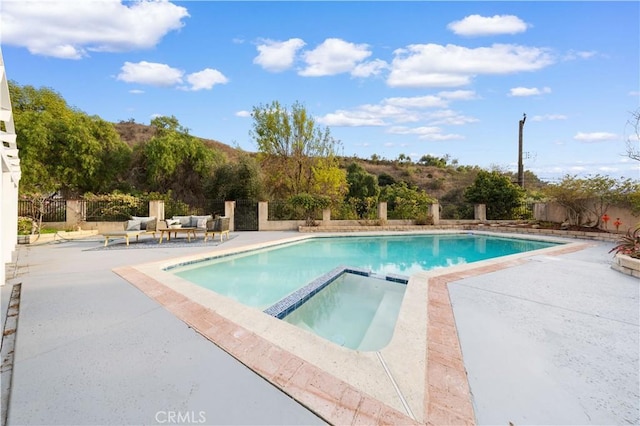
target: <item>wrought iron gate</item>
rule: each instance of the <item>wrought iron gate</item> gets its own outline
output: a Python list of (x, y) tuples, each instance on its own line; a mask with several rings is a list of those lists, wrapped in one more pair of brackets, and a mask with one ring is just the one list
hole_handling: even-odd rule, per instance
[(251, 200), (236, 200), (235, 204), (234, 219), (234, 227), (235, 231), (258, 231), (258, 202)]

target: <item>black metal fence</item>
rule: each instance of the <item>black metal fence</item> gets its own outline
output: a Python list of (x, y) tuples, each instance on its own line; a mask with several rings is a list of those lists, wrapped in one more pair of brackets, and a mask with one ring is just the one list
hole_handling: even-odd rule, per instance
[(85, 214), (85, 220), (89, 222), (108, 221), (121, 221), (130, 219), (133, 216), (139, 216), (143, 217), (149, 215), (149, 203), (145, 200), (138, 199), (134, 201), (116, 201), (94, 200), (80, 200), (81, 209)]
[(43, 200), (18, 200), (18, 216), (23, 217), (28, 217), (34, 220), (39, 220), (41, 213), (43, 222), (66, 222), (66, 200), (62, 199), (47, 199)]
[[(149, 216), (149, 202), (144, 198), (130, 200), (80, 200), (79, 207), (87, 222), (112, 221), (122, 221), (134, 216)], [(52, 198), (43, 200), (18, 200), (18, 216), (38, 220), (41, 214), (43, 222), (67, 222), (67, 200)], [(211, 214), (215, 216), (225, 214), (225, 200), (208, 200), (189, 204), (176, 200), (164, 201), (165, 218), (182, 215), (204, 215)], [(253, 200), (236, 200), (235, 225), (237, 230), (258, 230), (258, 202)], [(285, 201), (276, 201), (268, 202), (268, 220), (306, 220), (306, 214), (301, 208), (297, 208)], [(440, 204), (440, 220), (474, 220), (474, 205), (465, 203)], [(497, 217), (487, 208), (487, 220), (529, 220), (534, 218), (534, 203), (526, 202)], [(347, 203), (333, 210), (331, 216), (333, 220), (368, 218), (376, 215), (375, 209), (359, 215), (354, 206)], [(387, 215), (391, 219), (401, 219), (396, 214), (392, 205), (388, 205)], [(317, 211), (314, 220), (322, 220), (322, 211)]]
[(474, 207), (472, 204), (462, 203), (451, 203), (447, 204), (440, 204), (440, 219), (447, 220), (470, 220), (474, 219)]
[[(268, 220), (272, 221), (289, 220), (306, 220), (306, 214), (302, 208), (297, 208), (290, 203), (286, 201), (278, 200), (273, 201), (268, 201)], [(321, 218), (321, 212), (320, 214), (320, 220)]]
[(523, 220), (530, 220), (534, 219), (534, 207), (535, 203), (529, 202), (524, 202), (512, 210), (512, 217), (506, 219)]
[(164, 202), (164, 210), (166, 219), (174, 216), (195, 215), (204, 215), (223, 216), (225, 213), (225, 200), (206, 199), (199, 202), (187, 204), (187, 203), (177, 200), (169, 200)]
[(234, 229), (238, 231), (255, 231), (259, 230), (258, 221), (258, 202), (254, 200), (236, 200), (234, 219)]

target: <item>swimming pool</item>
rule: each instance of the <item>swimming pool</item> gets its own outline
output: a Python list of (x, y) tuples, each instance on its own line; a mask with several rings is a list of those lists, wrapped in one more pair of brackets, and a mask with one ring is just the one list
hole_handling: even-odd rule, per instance
[[(215, 258), (170, 268), (170, 272), (197, 285), (233, 299), (245, 305), (257, 308), (336, 343), (352, 349), (365, 350), (377, 350), (389, 341), (402, 302), (408, 276), (418, 272), (475, 262), (555, 246), (555, 242), (500, 237), (466, 233), (460, 234), (318, 237), (268, 248)], [(342, 265), (347, 265), (377, 276), (405, 276), (404, 284), (386, 282), (372, 278), (343, 276), (319, 292), (313, 288), (324, 287), (323, 276)], [(269, 309), (294, 297), (287, 315), (274, 315)], [(303, 290), (309, 286), (314, 287), (308, 291)]]
[[(391, 341), (379, 351), (350, 350), (263, 312), (193, 283), (174, 274), (172, 267), (196, 263), (216, 257), (229, 259), (237, 254), (256, 253), (266, 247), (281, 247), (297, 241), (340, 235), (351, 237), (374, 234), (368, 233), (303, 234), (291, 232), (241, 233), (229, 243), (204, 251), (194, 250), (169, 258), (118, 268), (115, 272), (189, 326), (278, 388), (300, 401), (307, 401), (314, 412), (345, 408), (342, 401), (347, 388), (361, 393), (362, 406), (380, 407), (380, 403), (424, 423), (433, 413), (426, 402), (435, 395), (427, 390), (432, 386), (450, 386), (452, 375), (431, 374), (433, 355), (441, 360), (444, 352), (453, 361), (462, 359), (447, 290), (448, 283), (473, 277), (491, 282), (494, 273), (501, 270), (516, 269), (528, 262), (558, 262), (564, 259), (563, 255), (588, 248), (591, 244), (581, 240), (553, 236), (513, 235), (524, 240), (543, 240), (555, 243), (546, 248), (502, 257), (415, 273), (410, 276)], [(457, 231), (432, 230), (411, 233), (417, 235), (451, 235)], [(318, 383), (331, 383), (331, 391), (318, 400)], [(375, 235), (406, 236), (406, 232), (382, 231)], [(506, 234), (481, 230), (474, 234), (502, 237)], [(304, 385), (299, 381), (312, 376), (317, 377)], [(288, 377), (299, 366), (288, 382), (283, 382), (283, 377)]]
[(406, 288), (407, 281), (396, 277), (383, 277), (373, 276), (359, 271), (337, 268), (341, 271), (336, 274), (329, 284), (323, 287), (315, 294), (311, 294), (299, 304), (295, 304), (278, 317), (289, 323), (318, 335), (341, 346), (360, 351), (377, 351), (387, 345), (391, 339)]
[(461, 234), (367, 236), (317, 237), (284, 245), (221, 257), (217, 257), (187, 265), (173, 267), (170, 272), (193, 283), (238, 301), (243, 304), (263, 310), (320, 276), (342, 265), (365, 269), (380, 275), (397, 274), (409, 276), (416, 272), (464, 264), (554, 246), (555, 242), (499, 237), (467, 233)]

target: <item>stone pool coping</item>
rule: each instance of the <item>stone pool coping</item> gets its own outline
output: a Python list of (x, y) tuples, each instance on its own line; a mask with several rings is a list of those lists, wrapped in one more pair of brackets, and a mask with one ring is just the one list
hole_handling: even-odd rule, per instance
[[(417, 273), (410, 277), (392, 340), (388, 346), (377, 352), (362, 352), (346, 349), (262, 312), (190, 283), (163, 269), (174, 265), (311, 238), (348, 235), (336, 233), (319, 235), (303, 235), (270, 242), (139, 265), (116, 268), (115, 272), (248, 367), (331, 424), (475, 424), (473, 406), (447, 287), (450, 282), (503, 269), (523, 263), (531, 256), (564, 254), (588, 247), (587, 243), (549, 237), (517, 236), (512, 237), (565, 243), (559, 246), (464, 265)], [(451, 234), (451, 231), (415, 232), (415, 234)], [(475, 231), (472, 233), (503, 237), (497, 233)], [(408, 235), (404, 233), (383, 233), (383, 235)], [(360, 233), (357, 235), (382, 235), (378, 233)]]

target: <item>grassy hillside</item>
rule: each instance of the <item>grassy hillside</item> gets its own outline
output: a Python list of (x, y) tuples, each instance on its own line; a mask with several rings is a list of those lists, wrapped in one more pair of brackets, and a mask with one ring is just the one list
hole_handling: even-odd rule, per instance
[[(468, 186), (472, 184), (479, 169), (475, 167), (462, 167), (450, 166), (442, 168), (420, 164), (385, 160), (375, 161), (353, 157), (345, 157), (340, 159), (342, 166), (346, 168), (350, 163), (355, 162), (362, 166), (366, 171), (377, 176), (387, 175), (397, 182), (403, 181), (423, 189), (431, 196), (441, 200), (454, 196)], [(114, 124), (122, 139), (131, 147), (152, 137), (155, 131), (153, 127), (133, 122), (121, 122)], [(199, 138), (204, 143), (214, 149), (225, 154), (229, 161), (236, 161), (241, 150), (215, 140)], [(526, 187), (530, 189), (539, 188), (544, 184), (532, 176), (526, 176)]]
[[(131, 147), (132, 147), (141, 142), (151, 139), (155, 133), (155, 128), (151, 126), (140, 124), (133, 122), (121, 122), (113, 124), (120, 135), (121, 139)], [(216, 150), (225, 154), (230, 161), (233, 161), (237, 159), (240, 151), (239, 150), (221, 142), (214, 140), (200, 138), (195, 136), (208, 146)]]

